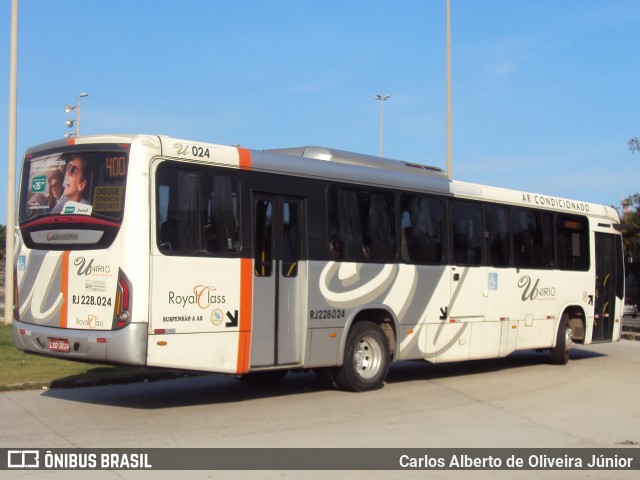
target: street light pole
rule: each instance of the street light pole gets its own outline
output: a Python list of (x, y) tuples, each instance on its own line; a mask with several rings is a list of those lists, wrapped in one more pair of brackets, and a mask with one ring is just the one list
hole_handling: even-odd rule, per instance
[(7, 221), (5, 234), (6, 238), (5, 263), (5, 325), (12, 324), (14, 304), (14, 278), (13, 273), (14, 269), (15, 227), (15, 179), (17, 132), (17, 57), (18, 35), (18, 0), (12, 0), (10, 51), (9, 113), (8, 146), (7, 191)]
[(68, 128), (72, 128), (75, 122), (76, 126), (76, 131), (65, 134), (65, 137), (69, 137), (73, 135), (78, 136), (80, 135), (80, 115), (81, 111), (80, 104), (80, 99), (83, 97), (87, 97), (88, 93), (84, 92), (79, 94), (76, 106), (70, 105), (65, 105), (65, 112), (69, 114), (75, 111), (76, 115), (76, 119), (72, 120), (67, 120), (66, 125)]
[(89, 93), (84, 92), (79, 94), (78, 98), (77, 109), (77, 123), (76, 136), (80, 136), (80, 115), (81, 111), (80, 104), (80, 99), (83, 97), (87, 97)]
[(391, 95), (383, 95), (377, 94), (374, 98), (381, 102), (380, 121), (380, 141), (379, 156), (382, 157), (383, 155), (383, 142), (384, 108), (384, 103)]
[(451, 80), (451, 39), (450, 16), (450, 0), (446, 0), (446, 79), (447, 83), (446, 92), (447, 115), (446, 150), (446, 168), (448, 180), (451, 180), (452, 176), (452, 131)]

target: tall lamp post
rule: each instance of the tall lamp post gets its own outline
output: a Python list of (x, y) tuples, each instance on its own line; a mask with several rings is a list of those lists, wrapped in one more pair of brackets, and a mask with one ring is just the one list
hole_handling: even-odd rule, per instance
[(380, 118), (380, 147), (379, 156), (382, 157), (383, 155), (383, 142), (384, 108), (384, 103), (391, 95), (383, 95), (377, 94), (374, 98), (379, 101), (380, 101), (381, 105)]
[(450, 0), (446, 0), (446, 84), (447, 82), (446, 91), (447, 119), (446, 136), (446, 170), (448, 179), (451, 180), (452, 176), (452, 125), (451, 74), (451, 29)]
[(77, 105), (65, 105), (64, 109), (67, 114), (69, 114), (75, 111), (76, 115), (76, 119), (71, 119), (66, 121), (66, 127), (71, 128), (76, 124), (76, 132), (68, 132), (64, 137), (69, 137), (75, 135), (76, 137), (80, 135), (80, 114), (81, 110), (80, 105), (80, 99), (83, 97), (87, 97), (88, 93), (84, 92), (79, 94), (77, 102)]
[(17, 82), (18, 32), (18, 0), (12, 0), (10, 47), (10, 64), (8, 133), (7, 191), (7, 205), (6, 210), (7, 214), (5, 234), (6, 238), (5, 263), (5, 324), (11, 324), (13, 317), (14, 268), (15, 234), (15, 177), (17, 130)]

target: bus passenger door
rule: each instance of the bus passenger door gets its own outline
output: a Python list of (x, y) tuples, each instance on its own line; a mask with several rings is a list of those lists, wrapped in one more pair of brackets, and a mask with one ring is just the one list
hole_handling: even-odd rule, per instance
[(453, 201), (451, 206), (450, 239), (451, 252), (450, 285), (450, 296), (449, 305), (441, 310), (441, 332), (438, 344), (438, 361), (449, 361), (468, 360), (474, 351), (483, 346), (483, 340), (472, 342), (472, 331), (474, 331), (473, 338), (484, 338), (484, 321), (486, 302), (486, 269), (483, 265), (482, 246), (484, 232), (482, 208), (480, 205), (462, 201)]
[(486, 267), (483, 266), (483, 256), (482, 249), (484, 234), (482, 206), (467, 202), (457, 201), (452, 203), (451, 212), (451, 291), (451, 296), (448, 315), (449, 320), (455, 320), (459, 322), (480, 321), (484, 320), (487, 294)]
[(595, 233), (595, 249), (596, 277), (594, 311), (594, 317), (592, 337), (592, 342), (607, 341), (612, 341), (616, 311), (616, 297), (619, 295), (622, 302), (622, 278), (621, 271), (622, 267), (617, 260), (622, 257), (619, 236), (610, 234)]
[(306, 274), (306, 264), (300, 263), (302, 240), (305, 233), (305, 224), (303, 214), (303, 199), (265, 194), (254, 194), (253, 199), (254, 243), (254, 297), (251, 351), (251, 367), (258, 367), (280, 365), (297, 365), (301, 363), (304, 339), (304, 317), (301, 313), (304, 281)]

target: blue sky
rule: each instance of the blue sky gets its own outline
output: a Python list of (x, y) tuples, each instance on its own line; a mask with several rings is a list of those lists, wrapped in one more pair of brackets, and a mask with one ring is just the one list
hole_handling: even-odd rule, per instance
[[(19, 0), (18, 162), (27, 147), (64, 137), (66, 131), (64, 105), (76, 103), (79, 92), (90, 93), (82, 102), (82, 133), (153, 133), (257, 149), (318, 145), (377, 155), (381, 104), (373, 99), (376, 94), (391, 94), (385, 105), (384, 156), (445, 168), (446, 140), (445, 0), (343, 1), (247, 0)], [(455, 179), (618, 206), (620, 198), (640, 191), (640, 154), (628, 151), (627, 140), (640, 135), (640, 4), (639, 0), (452, 0), (453, 175)], [(8, 80), (11, 0), (0, 3), (0, 106), (0, 206), (6, 203)], [(0, 208), (0, 223), (6, 223), (6, 208)]]

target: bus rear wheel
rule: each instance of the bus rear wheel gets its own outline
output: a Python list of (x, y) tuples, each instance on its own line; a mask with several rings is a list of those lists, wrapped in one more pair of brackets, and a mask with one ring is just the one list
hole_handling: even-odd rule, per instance
[(384, 333), (376, 323), (365, 321), (355, 323), (348, 335), (345, 350), (343, 365), (335, 370), (335, 384), (339, 389), (359, 392), (381, 388), (389, 370), (390, 362), (390, 351), (387, 339)]
[(562, 317), (557, 333), (556, 344), (551, 350), (551, 356), (550, 363), (558, 365), (564, 365), (568, 363), (570, 351), (572, 346), (571, 329), (569, 325), (568, 317), (566, 315)]

